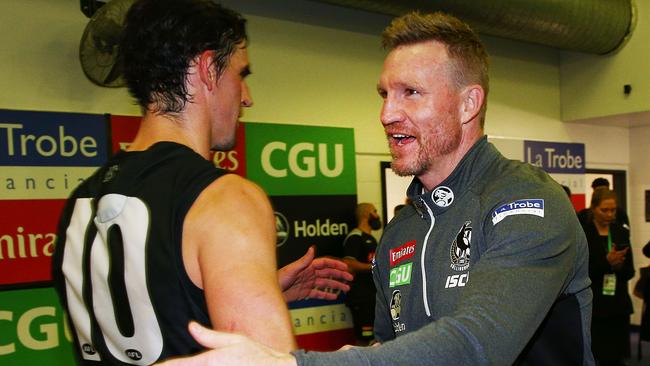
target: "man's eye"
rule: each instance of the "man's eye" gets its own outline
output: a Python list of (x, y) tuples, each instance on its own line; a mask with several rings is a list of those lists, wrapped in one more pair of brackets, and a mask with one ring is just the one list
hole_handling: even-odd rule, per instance
[(417, 90), (413, 89), (408, 88), (410, 89), (406, 89), (406, 94), (409, 95), (416, 95), (420, 93)]
[(387, 92), (384, 90), (378, 90), (378, 94), (381, 98), (385, 99), (387, 96)]

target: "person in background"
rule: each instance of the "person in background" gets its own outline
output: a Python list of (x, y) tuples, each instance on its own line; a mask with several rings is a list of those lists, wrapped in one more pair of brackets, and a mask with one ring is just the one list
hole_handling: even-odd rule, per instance
[(72, 193), (61, 218), (53, 262), (53, 277), (58, 294), (69, 317), (78, 364), (101, 365), (151, 364), (172, 356), (192, 354), (203, 349), (188, 333), (187, 325), (190, 319), (218, 329), (245, 334), (274, 349), (288, 352), (296, 347), (286, 302), (307, 296), (327, 298), (332, 295), (316, 288), (349, 289), (340, 280), (351, 279), (343, 262), (330, 259), (314, 259), (314, 248), (297, 261), (277, 271), (274, 215), (270, 202), (260, 187), (242, 177), (219, 170), (208, 159), (211, 150), (228, 150), (234, 146), (239, 117), (253, 102), (245, 79), (250, 74), (245, 21), (240, 15), (208, 0), (144, 0), (135, 2), (129, 11), (119, 50), (128, 89), (143, 110), (140, 128), (128, 150), (117, 154)]
[[(617, 212), (615, 220), (620, 225), (630, 230), (630, 224), (628, 216), (625, 210), (624, 211), (621, 207), (617, 207)], [(593, 180), (591, 185), (592, 189), (592, 196), (597, 188), (602, 187), (610, 189), (610, 183), (607, 179), (602, 177), (598, 177)], [(589, 215), (589, 208), (585, 208), (578, 212), (578, 217), (581, 223), (584, 224), (590, 220)]]
[(592, 330), (592, 350), (599, 365), (624, 365), (624, 359), (630, 357), (630, 315), (633, 311), (631, 299), (628, 293), (628, 281), (634, 277), (634, 272), (632, 253), (630, 246), (630, 237), (628, 229), (616, 222), (615, 217), (617, 213), (617, 200), (616, 193), (606, 187), (597, 187), (593, 193), (587, 221), (582, 223), (589, 245), (589, 273), (594, 298), (593, 303)]
[[(649, 308), (650, 300), (650, 265), (639, 269), (640, 275), (634, 287), (633, 293), (635, 296), (643, 301), (641, 316), (641, 320), (639, 332), (638, 353), (638, 359), (642, 359), (642, 352), (641, 341), (650, 341), (650, 312)], [(650, 258), (650, 240), (643, 248), (642, 252), (646, 258)]]
[(349, 348), (336, 352), (278, 352), (240, 335), (205, 330), (195, 323), (190, 324), (191, 333), (204, 345), (214, 349), (192, 357), (169, 361), (164, 366), (199, 365), (304, 365), (593, 365), (589, 328), (592, 295), (589, 287), (587, 245), (584, 233), (562, 188), (547, 174), (532, 165), (505, 159), (487, 139), (484, 128), (488, 89), (488, 56), (477, 35), (464, 22), (443, 13), (426, 14), (409, 13), (394, 20), (383, 33), (383, 43), (389, 51), (376, 89), (383, 103), (380, 116), (392, 157), (392, 168), (398, 175), (415, 176), (407, 192), (412, 201), (385, 228), (375, 256), (373, 275), (377, 292), (374, 331), (378, 346)]
[(377, 245), (377, 241), (372, 235), (372, 231), (381, 229), (381, 220), (374, 205), (370, 203), (359, 203), (355, 210), (355, 217), (358, 225), (348, 234), (343, 243), (343, 260), (355, 276), (345, 302), (352, 312), (355, 335), (358, 345), (368, 345), (374, 338), (373, 326), (374, 322), (375, 300), (376, 292), (371, 271)]

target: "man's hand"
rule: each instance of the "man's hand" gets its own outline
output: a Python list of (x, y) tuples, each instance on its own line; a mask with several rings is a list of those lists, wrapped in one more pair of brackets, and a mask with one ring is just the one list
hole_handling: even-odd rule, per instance
[(311, 246), (303, 257), (285, 266), (278, 271), (278, 280), (284, 297), (287, 302), (308, 298), (312, 298), (332, 300), (337, 298), (339, 291), (347, 292), (350, 288), (345, 281), (350, 281), (354, 278), (347, 270), (347, 265), (343, 262), (336, 259), (324, 257), (314, 259), (315, 253), (315, 247)]
[(214, 331), (201, 326), (197, 323), (193, 322), (189, 326), (190, 332), (197, 342), (210, 350), (192, 356), (173, 359), (156, 365), (161, 366), (227, 366), (231, 365), (240, 366), (252, 365), (253, 366), (261, 365), (276, 366), (296, 366), (297, 362), (291, 354), (277, 352), (242, 335)]

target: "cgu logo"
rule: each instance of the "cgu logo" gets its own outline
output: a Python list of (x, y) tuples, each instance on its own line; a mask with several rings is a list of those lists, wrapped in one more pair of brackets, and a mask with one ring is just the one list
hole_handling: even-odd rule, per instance
[[(25, 347), (32, 350), (45, 350), (55, 348), (60, 345), (59, 334), (58, 327), (63, 326), (65, 337), (69, 343), (72, 338), (66, 323), (61, 317), (57, 316), (55, 307), (44, 306), (30, 309), (17, 317), (16, 330), (18, 341)], [(0, 342), (0, 356), (4, 355), (8, 355), (16, 352), (16, 343), (10, 342), (8, 343)], [(10, 311), (0, 311), (0, 322), (14, 322), (14, 313)], [(7, 329), (14, 324), (2, 325), (3, 329)], [(50, 320), (50, 322), (42, 323), (45, 319)], [(41, 324), (38, 328), (35, 324)], [(39, 333), (35, 333), (37, 328)]]
[[(334, 144), (334, 161), (333, 168), (330, 169), (330, 159), (328, 156), (327, 144), (321, 143), (317, 144), (317, 152), (315, 144), (306, 142), (298, 143), (290, 147), (287, 152), (287, 143), (277, 141), (273, 141), (264, 146), (261, 153), (261, 162), (263, 170), (269, 175), (276, 178), (282, 178), (288, 176), (288, 169), (296, 176), (302, 178), (311, 178), (316, 176), (316, 168), (325, 177), (332, 178), (340, 176), (344, 168), (343, 155), (343, 144)], [(282, 160), (288, 163), (274, 166), (271, 162), (271, 158), (273, 154), (281, 154)]]
[(391, 269), (389, 275), (389, 287), (391, 288), (402, 285), (410, 284), (411, 282), (412, 267), (412, 263), (408, 263)]

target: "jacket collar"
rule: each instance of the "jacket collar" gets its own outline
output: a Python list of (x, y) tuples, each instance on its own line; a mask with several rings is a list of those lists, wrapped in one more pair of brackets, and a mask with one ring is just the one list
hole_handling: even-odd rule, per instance
[(492, 144), (487, 141), (487, 136), (484, 136), (474, 144), (448, 177), (430, 191), (425, 191), (424, 187), (417, 177), (413, 179), (407, 191), (407, 195), (412, 201), (417, 212), (423, 217), (427, 209), (423, 206), (424, 202), (432, 210), (434, 214), (439, 214), (451, 208), (467, 191), (474, 181), (482, 176), (490, 163), (501, 155)]

